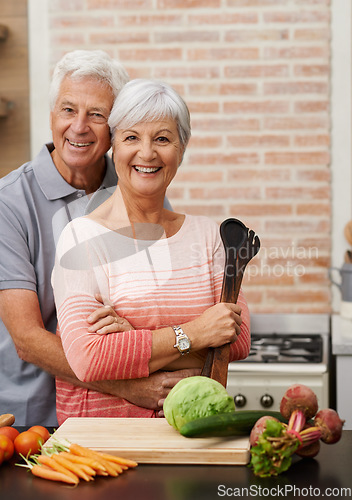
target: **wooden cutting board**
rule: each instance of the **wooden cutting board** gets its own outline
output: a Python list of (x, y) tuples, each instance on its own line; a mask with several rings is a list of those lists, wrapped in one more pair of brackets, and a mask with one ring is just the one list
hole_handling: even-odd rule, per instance
[(249, 437), (223, 438), (186, 438), (168, 424), (165, 418), (68, 418), (55, 432), (51, 438), (47, 441), (46, 446), (50, 445), (55, 438), (64, 438), (70, 441), (92, 449), (109, 453), (134, 460), (140, 463), (178, 464), (218, 464), (243, 465), (249, 463)]

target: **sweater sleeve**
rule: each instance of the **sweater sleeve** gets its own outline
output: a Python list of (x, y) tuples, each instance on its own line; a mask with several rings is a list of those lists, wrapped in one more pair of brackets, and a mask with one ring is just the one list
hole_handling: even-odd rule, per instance
[(241, 332), (236, 341), (231, 345), (230, 354), (230, 361), (234, 361), (244, 359), (249, 355), (250, 347), (251, 343), (250, 330), (250, 317), (248, 308), (246, 300), (243, 293), (241, 288), (239, 295), (237, 303), (241, 306), (242, 311), (241, 314), (242, 321), (241, 328)]
[(100, 305), (92, 296), (82, 294), (70, 296), (58, 309), (58, 322), (59, 328), (58, 333), (61, 337), (63, 348), (71, 368), (79, 379), (85, 382), (100, 380), (128, 379), (146, 377), (150, 374), (148, 364), (151, 355), (151, 348), (152, 334), (150, 330), (134, 330), (102, 335), (87, 332), (88, 324), (86, 318), (91, 313)]
[(129, 379), (149, 376), (149, 360), (151, 356), (152, 332), (147, 329), (134, 330), (103, 335), (88, 332), (88, 326), (87, 317), (101, 305), (95, 298), (95, 294), (99, 293), (104, 297), (109, 298), (109, 279), (106, 267), (94, 244), (94, 238), (87, 239), (85, 222), (76, 219), (64, 229), (58, 243), (54, 267), (52, 275), (52, 283), (57, 311), (58, 325), (57, 333), (61, 338), (64, 351), (71, 368), (79, 379), (86, 382), (101, 380)]

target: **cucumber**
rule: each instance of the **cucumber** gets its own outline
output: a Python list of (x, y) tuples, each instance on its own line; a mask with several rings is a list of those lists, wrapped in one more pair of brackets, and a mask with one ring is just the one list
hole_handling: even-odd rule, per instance
[(188, 437), (211, 437), (238, 436), (249, 435), (253, 427), (259, 418), (266, 416), (271, 416), (276, 418), (282, 422), (287, 423), (287, 421), (278, 411), (258, 410), (242, 410), (234, 412), (222, 413), (193, 420), (183, 425), (180, 430), (181, 435)]

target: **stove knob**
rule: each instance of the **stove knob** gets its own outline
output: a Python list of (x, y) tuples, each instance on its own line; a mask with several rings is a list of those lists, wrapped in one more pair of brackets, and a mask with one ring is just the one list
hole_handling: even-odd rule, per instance
[(238, 393), (240, 394), (235, 395), (234, 398), (235, 406), (240, 408), (245, 406), (247, 402), (247, 401), (246, 397), (242, 394)]
[(274, 404), (274, 400), (272, 396), (268, 394), (264, 394), (261, 398), (260, 401), (261, 405), (265, 408), (269, 408)]

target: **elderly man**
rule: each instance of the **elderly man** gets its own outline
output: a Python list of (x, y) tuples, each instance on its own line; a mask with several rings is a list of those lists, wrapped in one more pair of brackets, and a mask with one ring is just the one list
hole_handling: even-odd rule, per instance
[[(122, 66), (102, 51), (75, 51), (65, 55), (55, 68), (50, 91), (52, 143), (44, 146), (38, 156), (0, 180), (0, 413), (14, 413), (17, 425), (35, 425), (57, 426), (54, 375), (81, 386), (122, 397), (137, 405), (149, 408), (159, 408), (171, 387), (181, 378), (196, 373), (186, 370), (172, 373), (158, 372), (145, 379), (106, 381), (83, 384), (76, 379), (66, 360), (60, 340), (56, 335), (56, 313), (50, 281), (55, 255), (55, 245), (64, 226), (72, 219), (90, 212), (110, 196), (117, 182), (115, 170), (110, 157), (106, 154), (110, 148), (110, 135), (107, 120), (115, 98), (122, 87), (128, 80), (128, 75)], [(107, 309), (93, 317), (93, 322), (109, 313)]]

